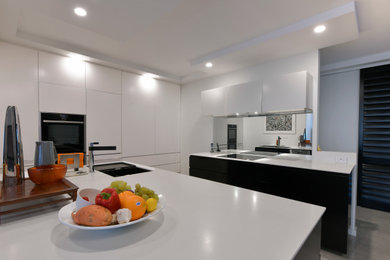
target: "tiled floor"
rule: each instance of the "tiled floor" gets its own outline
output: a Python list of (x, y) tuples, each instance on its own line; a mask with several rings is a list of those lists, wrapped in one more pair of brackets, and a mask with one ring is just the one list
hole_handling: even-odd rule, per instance
[(348, 255), (337, 255), (324, 250), (321, 251), (321, 260), (343, 260), (347, 259), (362, 260), (390, 260), (390, 213), (359, 207), (357, 207), (357, 216), (356, 220), (357, 226), (357, 235), (355, 238), (350, 236), (348, 244)]

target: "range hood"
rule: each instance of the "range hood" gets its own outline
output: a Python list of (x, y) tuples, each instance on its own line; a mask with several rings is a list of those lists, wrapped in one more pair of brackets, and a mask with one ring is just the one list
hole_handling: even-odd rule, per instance
[(270, 115), (297, 114), (312, 113), (313, 87), (313, 80), (310, 74), (305, 71), (301, 71), (292, 73), (265, 78), (264, 79), (231, 86), (206, 90), (201, 92), (202, 104), (202, 111), (203, 115), (215, 117), (253, 117)]
[(305, 109), (293, 110), (285, 110), (268, 112), (254, 113), (235, 114), (224, 116), (216, 116), (214, 117), (225, 118), (234, 118), (253, 117), (267, 116), (274, 115), (280, 115), (299, 114), (308, 114), (313, 112), (312, 109), (306, 108)]

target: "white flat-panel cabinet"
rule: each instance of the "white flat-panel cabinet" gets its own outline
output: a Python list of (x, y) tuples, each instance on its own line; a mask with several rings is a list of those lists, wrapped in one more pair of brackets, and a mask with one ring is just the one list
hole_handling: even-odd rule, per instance
[(155, 105), (156, 107), (156, 128), (155, 132), (156, 136), (156, 148), (155, 152), (158, 154), (163, 153), (171, 153), (180, 151), (179, 145), (180, 127), (179, 123), (180, 121), (180, 88), (178, 85), (165, 82), (161, 81), (158, 81), (156, 92), (157, 93)]
[(0, 87), (1, 91), (0, 100), (0, 154), (2, 159), (3, 147), (3, 139), (5, 114), (7, 106), (12, 105), (16, 106), (18, 110), (21, 127), (21, 131), (24, 153), (24, 158), (28, 163), (32, 162), (34, 156), (35, 142), (39, 140), (39, 133), (38, 92), (38, 72), (37, 65), (38, 51), (0, 42)]
[(85, 62), (79, 59), (67, 57), (59, 55), (43, 52), (39, 52), (39, 83), (43, 82), (58, 85), (70, 86), (74, 87), (85, 88)]
[(123, 145), (122, 152), (123, 157), (130, 156), (154, 154), (155, 150), (155, 112), (156, 90), (157, 86), (154, 79), (146, 79), (141, 76), (125, 72), (122, 72), (122, 141)]
[(86, 63), (86, 88), (117, 94), (121, 94), (121, 71), (106, 67), (90, 63)]
[(252, 81), (254, 82), (249, 82), (237, 85), (231, 86), (226, 89), (226, 113), (224, 113), (228, 115), (243, 114), (248, 114), (248, 113), (252, 114), (256, 112), (259, 113), (261, 112), (262, 92), (262, 81)]
[(208, 90), (202, 91), (201, 94), (202, 114), (206, 116), (225, 116), (226, 114), (226, 93), (228, 88), (224, 87), (220, 87), (222, 88), (216, 88)]
[(121, 95), (109, 93), (88, 89), (87, 92), (87, 112), (86, 116), (87, 126), (87, 144), (94, 142), (99, 142), (99, 145), (110, 146), (116, 146), (117, 150), (97, 151), (97, 153), (105, 154), (120, 153), (121, 151), (121, 133), (122, 129), (121, 118)]
[(300, 72), (297, 72), (283, 75), (279, 75), (271, 78), (267, 78), (263, 80), (262, 112), (269, 112), (289, 110), (293, 110), (312, 109), (312, 80), (309, 74), (305, 70)]
[(85, 88), (74, 87), (57, 85), (45, 83), (39, 83), (39, 108), (40, 112), (64, 113), (75, 114), (86, 114), (86, 93)]
[(85, 63), (84, 61), (72, 58), (43, 52), (39, 52), (39, 108), (40, 112), (52, 112), (61, 113), (82, 114), (86, 114)]

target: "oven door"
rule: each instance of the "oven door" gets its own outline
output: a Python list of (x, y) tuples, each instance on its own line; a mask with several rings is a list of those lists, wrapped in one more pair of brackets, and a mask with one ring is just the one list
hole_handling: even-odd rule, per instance
[(60, 114), (46, 113), (41, 113), (41, 136), (43, 141), (53, 141), (58, 154), (59, 153), (78, 153), (82, 152), (85, 153), (85, 116), (81, 115)]

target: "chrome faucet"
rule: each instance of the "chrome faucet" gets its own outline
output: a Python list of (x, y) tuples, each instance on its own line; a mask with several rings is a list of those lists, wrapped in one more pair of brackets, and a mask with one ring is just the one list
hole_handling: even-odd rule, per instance
[(3, 160), (3, 185), (7, 186), (11, 186), (19, 184), (24, 180), (24, 167), (23, 148), (21, 136), (21, 131), (19, 118), (17, 108), (14, 106), (8, 106), (6, 112), (4, 128)]
[(88, 158), (89, 164), (89, 172), (94, 172), (94, 160), (95, 162), (94, 155), (94, 151), (99, 150), (116, 150), (116, 146), (94, 146), (95, 144), (99, 144), (99, 142), (91, 142), (88, 151), (89, 149), (89, 154)]

